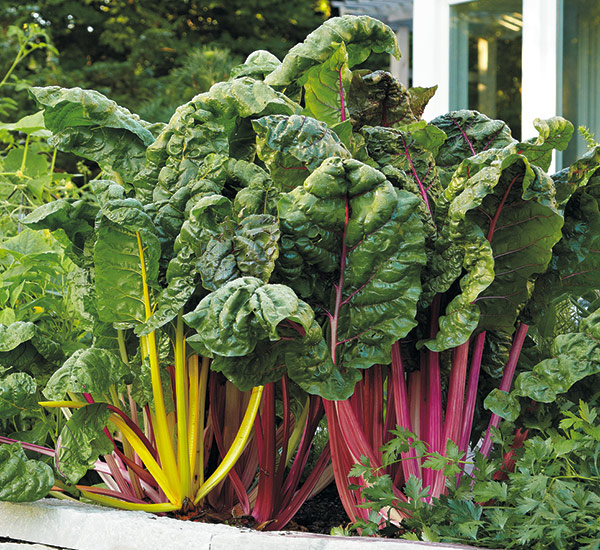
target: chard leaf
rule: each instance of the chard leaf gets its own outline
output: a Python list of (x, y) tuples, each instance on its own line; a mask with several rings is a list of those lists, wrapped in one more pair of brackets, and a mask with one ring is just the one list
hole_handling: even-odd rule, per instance
[(405, 126), (419, 121), (428, 102), (435, 93), (437, 86), (429, 88), (411, 88), (407, 90), (393, 75), (385, 71), (367, 72), (363, 71), (354, 71), (348, 98), (348, 107), (350, 118), (355, 129), (359, 129), (365, 126), (392, 127), (397, 126)]
[(365, 127), (362, 132), (370, 157), (378, 164), (379, 168), (395, 186), (407, 190), (420, 198), (419, 207), (421, 214), (421, 218), (428, 227), (430, 236), (435, 233), (434, 215), (436, 203), (443, 190), (435, 163), (435, 156), (445, 140), (445, 134), (435, 126), (417, 124), (402, 131), (379, 127)]
[(561, 117), (556, 116), (549, 119), (534, 119), (534, 126), (539, 133), (539, 136), (521, 143), (517, 146), (520, 153), (527, 157), (530, 162), (546, 171), (550, 166), (552, 159), (552, 153), (554, 149), (561, 151), (567, 147), (574, 130), (572, 123)]
[(44, 107), (44, 124), (54, 135), (48, 140), (51, 145), (65, 152), (71, 152), (98, 163), (103, 169), (117, 171), (126, 182), (131, 182), (144, 164), (146, 148), (155, 141), (154, 134), (162, 125), (151, 125), (96, 91), (77, 88), (67, 89), (53, 86), (43, 88), (37, 87), (30, 88), (30, 92), (40, 106)]
[(247, 389), (277, 380), (286, 373), (307, 392), (319, 394), (328, 399), (341, 399), (350, 396), (356, 380), (355, 374), (343, 375), (333, 366), (321, 330), (310, 307), (298, 298), (291, 289), (283, 285), (270, 285), (252, 277), (243, 277), (228, 283), (203, 299), (194, 311), (184, 316), (186, 323), (197, 331), (197, 335), (188, 338), (188, 343), (196, 349), (215, 356), (211, 369), (224, 373), (239, 389)]
[(439, 248), (456, 245), (462, 250), (464, 275), (460, 280), (461, 292), (447, 305), (446, 316), (440, 319), (440, 330), (434, 342), (426, 343), (435, 352), (464, 343), (477, 326), (482, 330), (502, 330), (512, 334), (517, 316), (531, 296), (534, 278), (545, 271), (551, 258), (553, 247), (559, 239), (563, 220), (557, 209), (552, 180), (536, 166), (530, 164), (526, 158), (519, 154), (514, 145), (501, 150), (490, 150), (463, 161), (443, 195), (449, 206), (446, 221), (437, 244)]
[(192, 296), (196, 290), (197, 282), (196, 258), (192, 250), (188, 247), (183, 247), (178, 251), (177, 256), (170, 261), (167, 269), (166, 278), (167, 285), (158, 296), (156, 309), (144, 324), (136, 327), (135, 332), (139, 335), (145, 335), (163, 326), (174, 319)]
[(348, 54), (344, 43), (342, 43), (324, 63), (312, 67), (306, 72), (304, 88), (305, 114), (325, 123), (330, 126), (345, 121), (348, 115), (346, 104), (348, 92), (352, 78), (352, 74), (348, 67)]
[(37, 385), (34, 379), (26, 373), (19, 372), (11, 374), (0, 380), (0, 420), (4, 420), (9, 419), (28, 409), (35, 408), (37, 404), (36, 399)]
[(209, 195), (199, 200), (192, 209), (190, 216), (184, 225), (175, 247), (188, 246), (194, 253), (197, 259), (197, 268), (202, 278), (203, 286), (209, 290), (215, 290), (232, 279), (246, 275), (260, 278), (266, 282), (272, 273), (278, 252), (279, 229), (277, 219), (269, 214), (251, 214), (240, 220), (234, 215), (232, 202), (220, 195)]
[(54, 483), (52, 468), (43, 462), (28, 459), (19, 443), (0, 445), (0, 501), (17, 502), (31, 502), (45, 497), (50, 491)]
[(299, 85), (303, 85), (307, 79), (306, 73), (311, 67), (323, 63), (332, 56), (342, 43), (346, 45), (348, 56), (348, 68), (365, 61), (371, 52), (380, 53), (386, 52), (396, 57), (400, 57), (395, 34), (390, 28), (379, 21), (367, 16), (347, 16), (331, 18), (313, 32), (301, 43), (293, 47), (285, 57), (281, 65), (274, 71), (266, 77), (265, 81), (271, 86), (286, 86), (296, 81)]
[(64, 199), (58, 199), (39, 207), (24, 218), (23, 223), (32, 229), (46, 229), (64, 233), (69, 244), (64, 250), (74, 262), (81, 266), (86, 264), (94, 238), (94, 222), (98, 209), (87, 201), (79, 200), (74, 202)]
[(551, 176), (557, 189), (557, 200), (560, 204), (564, 204), (579, 187), (585, 186), (600, 166), (600, 145), (588, 151), (580, 158), (568, 167)]
[(88, 348), (75, 351), (52, 376), (43, 391), (44, 396), (50, 400), (62, 400), (68, 392), (79, 393), (88, 393), (98, 395), (108, 395), (111, 386), (118, 386), (129, 374), (128, 367), (113, 352), (100, 348)]
[(407, 334), (415, 324), (416, 304), (421, 291), (420, 275), (425, 259), (423, 228), (416, 211), (418, 199), (406, 191), (397, 191), (378, 170), (352, 159), (329, 158), (302, 185), (282, 196), (279, 205), (282, 233), (279, 275), (293, 288), (303, 288), (305, 279), (313, 280), (307, 286), (314, 291), (308, 300), (315, 310), (328, 311), (331, 324), (330, 342), (334, 362), (346, 369), (367, 368), (376, 363), (389, 363), (391, 343)]
[(237, 78), (247, 76), (258, 80), (262, 79), (280, 66), (281, 62), (275, 55), (265, 50), (258, 50), (251, 53), (242, 64), (232, 68), (230, 72), (230, 78)]
[(508, 392), (495, 388), (487, 396), (484, 401), (484, 408), (506, 420), (513, 422), (518, 418), (520, 411), (520, 406), (518, 401), (514, 395)]
[(350, 153), (335, 133), (330, 130), (326, 124), (309, 117), (296, 115), (289, 116), (273, 115), (253, 120), (253, 126), (257, 136), (257, 154), (267, 167), (274, 182), (281, 191), (288, 191), (303, 183), (309, 173), (313, 171), (326, 159), (332, 157), (351, 158)]
[(575, 333), (561, 334), (555, 339), (551, 349), (552, 357), (535, 365), (531, 371), (520, 373), (515, 382), (513, 393), (518, 396), (529, 397), (539, 402), (553, 402), (558, 394), (564, 393), (570, 389), (572, 385), (588, 376), (600, 373), (600, 312), (598, 310), (582, 321), (579, 332)]
[(0, 352), (6, 352), (11, 351), (24, 342), (31, 340), (36, 333), (36, 326), (30, 322), (17, 321), (8, 325), (0, 324)]
[(475, 111), (465, 110), (451, 112), (431, 120), (432, 124), (443, 130), (447, 138), (436, 157), (436, 161), (444, 186), (448, 183), (453, 173), (463, 159), (473, 156), (489, 149), (502, 148), (515, 142), (506, 123), (500, 120), (493, 120), (482, 114)]
[(221, 193), (226, 182), (228, 157), (232, 156), (239, 159), (239, 155), (246, 155), (248, 161), (252, 161), (255, 153), (255, 135), (249, 119), (278, 113), (288, 115), (302, 110), (300, 106), (262, 82), (244, 77), (214, 85), (209, 92), (197, 96), (191, 101), (178, 109), (163, 132), (147, 152), (146, 165), (134, 182), (139, 198), (145, 202), (152, 201), (157, 212), (162, 214), (154, 221), (168, 237), (163, 245), (166, 251), (184, 222), (189, 201), (205, 193)]
[(119, 185), (99, 180), (94, 183), (94, 190), (101, 206), (101, 215), (96, 232), (97, 240), (94, 249), (94, 262), (97, 311), (99, 319), (104, 322), (121, 323), (124, 327), (146, 322), (146, 316), (143, 297), (143, 279), (137, 234), (139, 234), (144, 253), (145, 276), (150, 287), (155, 283), (158, 273), (158, 262), (160, 255), (160, 245), (151, 219), (144, 211), (141, 204), (135, 199), (123, 198), (123, 188)]
[(99, 456), (110, 453), (113, 449), (113, 445), (104, 431), (110, 415), (105, 403), (94, 403), (75, 410), (61, 432), (57, 446), (57, 464), (59, 472), (72, 483), (76, 483), (93, 467)]

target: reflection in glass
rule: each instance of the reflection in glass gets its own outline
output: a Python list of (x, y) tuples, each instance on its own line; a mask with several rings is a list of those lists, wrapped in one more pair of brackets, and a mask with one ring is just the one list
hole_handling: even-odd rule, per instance
[(492, 118), (498, 118), (506, 121), (512, 130), (513, 137), (519, 139), (521, 135), (521, 104), (522, 4), (521, 0), (481, 0), (458, 5), (451, 7), (450, 64), (450, 108), (454, 110), (467, 108), (477, 110)]
[(578, 127), (583, 125), (594, 133), (596, 141), (600, 140), (600, 3), (596, 0), (564, 0), (563, 6), (562, 67), (562, 115), (575, 125), (576, 131), (567, 150), (563, 154), (563, 166), (569, 165), (586, 151), (586, 142), (577, 131)]

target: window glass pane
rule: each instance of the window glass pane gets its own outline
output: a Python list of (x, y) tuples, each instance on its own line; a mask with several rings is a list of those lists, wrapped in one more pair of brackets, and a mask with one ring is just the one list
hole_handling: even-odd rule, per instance
[(451, 7), (450, 62), (450, 109), (461, 109), (465, 108), (477, 110), (493, 118), (498, 118), (506, 121), (512, 130), (513, 137), (520, 138), (521, 132), (521, 104), (522, 4), (521, 0), (480, 0)]
[(562, 108), (563, 116), (575, 124), (576, 131), (567, 150), (563, 154), (563, 165), (569, 165), (586, 151), (586, 143), (577, 130), (579, 126), (587, 126), (595, 135), (596, 141), (600, 141), (600, 102), (598, 98), (600, 91), (600, 5), (597, 0), (564, 0), (563, 17), (562, 88)]

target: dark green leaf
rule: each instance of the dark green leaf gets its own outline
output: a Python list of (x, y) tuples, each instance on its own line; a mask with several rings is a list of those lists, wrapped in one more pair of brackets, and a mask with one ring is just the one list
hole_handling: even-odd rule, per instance
[(312, 67), (328, 60), (343, 42), (346, 46), (348, 55), (348, 64), (349, 68), (364, 61), (371, 52), (379, 53), (386, 52), (399, 58), (400, 54), (394, 32), (381, 22), (367, 16), (352, 16), (349, 15), (330, 19), (306, 37), (304, 42), (293, 47), (285, 57), (280, 67), (267, 76), (266, 83), (275, 86), (285, 86), (296, 81), (299, 85), (303, 85), (306, 79), (306, 72)]
[(18, 372), (10, 374), (4, 378), (0, 379), (0, 421), (11, 418), (26, 410), (36, 406), (36, 401), (37, 385), (34, 379), (25, 373)]
[(105, 349), (90, 348), (75, 351), (53, 375), (48, 382), (43, 392), (46, 397), (51, 400), (63, 400), (67, 392), (82, 393), (88, 393), (102, 396), (108, 394), (111, 386), (117, 386), (128, 374), (128, 367), (113, 353)]
[(54, 483), (52, 468), (43, 462), (28, 459), (20, 445), (21, 444), (0, 444), (0, 501), (17, 502), (30, 502), (45, 497), (51, 489)]
[(59, 472), (69, 481), (76, 483), (93, 467), (99, 456), (110, 453), (113, 449), (113, 445), (104, 432), (110, 413), (103, 402), (87, 405), (74, 411), (71, 417), (61, 432), (57, 448), (57, 464)]
[(288, 191), (299, 185), (326, 159), (332, 157), (351, 158), (350, 153), (335, 133), (330, 130), (326, 124), (309, 117), (295, 115), (289, 116), (274, 115), (253, 120), (253, 126), (257, 136), (257, 153), (259, 157), (267, 166), (274, 182), (281, 191)]
[(506, 420), (513, 422), (516, 420), (520, 412), (520, 406), (517, 399), (511, 394), (509, 392), (500, 390), (496, 388), (489, 393), (484, 402), (484, 408)]

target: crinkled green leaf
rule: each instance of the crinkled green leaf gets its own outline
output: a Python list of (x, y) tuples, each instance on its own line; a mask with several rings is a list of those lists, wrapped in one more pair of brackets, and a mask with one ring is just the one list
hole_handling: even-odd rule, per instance
[(33, 229), (47, 229), (51, 231), (64, 232), (67, 242), (71, 243), (65, 250), (69, 257), (79, 265), (85, 264), (90, 252), (94, 237), (94, 222), (98, 209), (87, 201), (79, 200), (74, 202), (64, 199), (58, 199), (38, 207), (23, 220), (24, 224)]
[(0, 129), (24, 133), (29, 135), (48, 138), (52, 133), (46, 129), (44, 122), (44, 112), (42, 111), (37, 112), (37, 113), (23, 117), (14, 123), (10, 123), (0, 124)]
[(293, 47), (285, 57), (280, 67), (267, 76), (265, 80), (268, 84), (275, 86), (286, 86), (295, 81), (302, 86), (306, 80), (306, 72), (312, 67), (328, 60), (343, 42), (347, 46), (349, 68), (365, 61), (371, 52), (380, 53), (386, 52), (396, 57), (400, 56), (395, 34), (390, 28), (379, 21), (367, 16), (355, 16), (347, 15), (330, 19), (313, 32), (301, 43)]
[(197, 259), (197, 269), (201, 276), (203, 286), (209, 290), (215, 290), (227, 282), (237, 277), (246, 275), (268, 280), (274, 268), (274, 263), (279, 253), (277, 243), (279, 236), (279, 229), (276, 217), (268, 214), (251, 214), (241, 219), (235, 216), (231, 200), (219, 195), (208, 195), (199, 200), (192, 209), (189, 219), (184, 224), (180, 235), (175, 245), (176, 252), (181, 246), (188, 246), (194, 253)]
[(119, 357), (110, 351), (99, 348), (88, 348), (75, 351), (52, 376), (43, 391), (46, 398), (52, 400), (59, 400), (64, 399), (68, 392), (79, 393), (87, 393), (101, 395), (108, 395), (111, 386), (118, 386), (129, 374), (128, 368)]
[(56, 86), (42, 88), (33, 87), (30, 92), (40, 106), (44, 107), (44, 121), (46, 126), (53, 134), (48, 143), (65, 152), (71, 152), (98, 163), (104, 169), (116, 171), (126, 182), (131, 182), (144, 163), (146, 149), (155, 139), (153, 133), (157, 131), (161, 125), (151, 125), (96, 91), (77, 88), (67, 89)]
[(267, 167), (275, 184), (283, 191), (288, 191), (299, 185), (326, 159), (332, 157), (351, 158), (350, 153), (335, 133), (330, 130), (326, 124), (309, 117), (295, 115), (289, 116), (273, 115), (253, 121), (253, 126), (257, 136), (257, 154)]
[(545, 271), (551, 258), (553, 247), (559, 239), (563, 220), (557, 209), (552, 180), (536, 166), (530, 164), (513, 146), (500, 150), (490, 150), (464, 161), (454, 175), (443, 196), (449, 206), (445, 225), (441, 229), (437, 244), (440, 248), (459, 245), (466, 273), (460, 280), (461, 292), (447, 305), (446, 316), (440, 319), (440, 331), (436, 338), (436, 344), (428, 343), (428, 347), (437, 351), (465, 342), (475, 328), (501, 330), (511, 333), (518, 315), (531, 296), (534, 278)]
[(258, 79), (262, 79), (280, 66), (281, 62), (275, 55), (265, 50), (258, 50), (251, 53), (246, 59), (244, 63), (231, 69), (230, 74), (230, 78), (237, 78), (246, 76)]
[(17, 372), (8, 375), (4, 378), (0, 379), (0, 420), (5, 420), (11, 418), (28, 409), (36, 406), (36, 399), (37, 385), (34, 379), (26, 373)]
[(282, 232), (279, 276), (293, 288), (303, 287), (306, 279), (316, 282), (308, 287), (318, 290), (306, 299), (316, 311), (328, 311), (332, 321), (331, 347), (335, 350), (335, 363), (346, 368), (366, 368), (376, 363), (388, 363), (391, 343), (407, 334), (415, 324), (416, 304), (421, 292), (420, 273), (425, 260), (423, 229), (417, 211), (418, 199), (406, 191), (397, 191), (380, 172), (358, 161), (330, 157), (301, 186), (282, 196), (279, 205)]
[(197, 275), (195, 255), (189, 247), (183, 247), (169, 263), (166, 276), (167, 286), (163, 288), (158, 297), (156, 309), (145, 324), (135, 327), (136, 334), (145, 335), (163, 326), (175, 318), (195, 292)]
[(365, 126), (389, 127), (409, 125), (420, 120), (427, 103), (435, 93), (437, 86), (429, 88), (411, 88), (407, 90), (391, 73), (382, 70), (373, 72), (363, 71), (354, 71), (348, 98), (348, 107), (350, 118), (355, 129)]
[(0, 352), (5, 352), (13, 350), (22, 343), (31, 339), (36, 333), (36, 328), (34, 324), (30, 322), (26, 322), (18, 321), (7, 326), (0, 323)]
[(110, 415), (105, 403), (94, 403), (75, 410), (61, 432), (57, 446), (57, 464), (59, 472), (72, 483), (76, 483), (93, 467), (99, 456), (110, 453), (113, 449), (113, 445), (104, 431)]
[(301, 110), (300, 106), (262, 82), (245, 77), (214, 85), (209, 92), (196, 96), (192, 101), (178, 108), (165, 130), (147, 151), (146, 165), (134, 182), (139, 197), (144, 203), (152, 200), (153, 208), (157, 213), (155, 222), (164, 234), (163, 249), (168, 250), (185, 220), (186, 214), (190, 209), (189, 203), (206, 193), (222, 193), (229, 179), (234, 187), (240, 168), (229, 169), (230, 157), (252, 161), (255, 153), (256, 137), (249, 119), (274, 114), (290, 115)]
[(19, 443), (12, 444), (0, 444), (0, 501), (17, 502), (31, 502), (42, 498), (48, 495), (54, 483), (54, 476), (51, 467), (40, 461), (28, 459)]
[(566, 149), (573, 133), (574, 129), (572, 123), (561, 117), (556, 116), (549, 119), (543, 119), (535, 118), (534, 125), (539, 134), (537, 137), (518, 144), (518, 149), (520, 153), (527, 157), (530, 162), (546, 171), (550, 167), (552, 160), (552, 153), (555, 149), (559, 151)]
[(147, 282), (151, 286), (155, 283), (158, 273), (158, 263), (160, 255), (160, 246), (152, 221), (137, 200), (123, 197), (123, 188), (116, 184), (99, 180), (94, 183), (94, 190), (101, 206), (101, 214), (96, 231), (97, 238), (94, 249), (94, 263), (97, 312), (100, 320), (105, 322), (120, 323), (130, 326), (146, 321), (144, 302), (142, 269), (137, 234), (139, 234), (144, 253), (144, 258)]
[(561, 204), (565, 203), (578, 188), (587, 184), (590, 179), (597, 171), (600, 166), (600, 145), (588, 151), (580, 158), (575, 162), (557, 173), (552, 175), (553, 180), (557, 189), (557, 201)]
[(572, 385), (586, 377), (600, 372), (600, 311), (595, 311), (581, 323), (579, 332), (559, 335), (554, 341), (552, 348), (552, 358), (540, 362), (530, 371), (519, 374), (514, 385), (514, 395), (528, 397), (540, 402), (553, 402), (558, 394), (565, 393)]
[(187, 340), (191, 346), (214, 355), (212, 368), (223, 373), (241, 389), (249, 389), (254, 386), (278, 380), (285, 372), (307, 392), (319, 394), (328, 399), (343, 399), (351, 394), (356, 378), (353, 373), (349, 376), (343, 375), (334, 367), (319, 326), (310, 307), (298, 298), (291, 289), (283, 285), (270, 285), (252, 277), (242, 277), (228, 283), (203, 299), (194, 311), (184, 315), (185, 322), (198, 332)]
[(445, 132), (447, 138), (436, 157), (436, 161), (444, 186), (450, 179), (454, 171), (464, 159), (493, 148), (502, 148), (515, 142), (506, 123), (500, 120), (493, 120), (476, 111), (462, 110), (450, 112), (434, 119), (430, 122)]
[(348, 96), (352, 74), (348, 67), (348, 55), (345, 44), (341, 44), (324, 63), (312, 67), (306, 72), (304, 90), (305, 114), (325, 123), (330, 127), (345, 120), (348, 115), (346, 104)]
[(520, 406), (518, 401), (511, 393), (495, 388), (487, 396), (484, 401), (484, 408), (506, 420), (513, 422), (518, 418), (520, 411)]
[(435, 156), (445, 140), (445, 134), (433, 125), (415, 125), (403, 131), (380, 127), (366, 127), (362, 129), (369, 155), (377, 164), (379, 168), (395, 186), (408, 191), (419, 197), (419, 208), (421, 212), (421, 218), (427, 227), (429, 237), (435, 233), (434, 216), (436, 203), (443, 190), (435, 163)]

